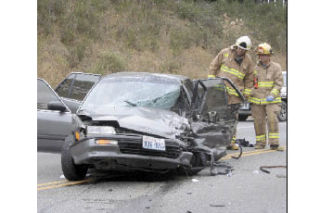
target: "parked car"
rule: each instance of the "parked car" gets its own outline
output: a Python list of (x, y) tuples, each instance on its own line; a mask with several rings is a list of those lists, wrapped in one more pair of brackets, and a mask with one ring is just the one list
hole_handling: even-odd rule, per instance
[(278, 117), (279, 121), (286, 121), (287, 119), (287, 72), (285, 71), (282, 72), (283, 76), (283, 87), (281, 88), (280, 95), (282, 101), (281, 105), (281, 109), (279, 114)]
[(239, 121), (243, 121), (247, 120), (248, 117), (251, 116), (251, 106), (249, 102), (245, 101), (242, 105), (241, 103), (241, 107), (239, 108), (239, 112), (238, 119)]
[[(287, 119), (287, 75), (286, 71), (284, 71), (282, 72), (283, 78), (283, 87), (281, 88), (280, 95), (282, 101), (281, 106), (281, 110), (279, 114), (278, 115), (278, 120), (281, 121), (286, 121)], [(241, 106), (239, 110), (239, 115), (238, 120), (241, 121), (245, 121), (250, 115), (251, 117), (251, 108), (250, 103), (246, 102), (244, 102)]]
[(74, 119), (70, 110), (64, 103), (61, 99), (49, 85), (46, 81), (42, 79), (38, 79), (37, 82), (37, 145), (38, 151), (53, 152), (61, 152), (61, 148), (64, 143), (66, 137), (72, 133)]
[(168, 172), (174, 170), (182, 170), (190, 174), (195, 174), (212, 162), (218, 160), (226, 154), (226, 146), (230, 144), (233, 129), (236, 121), (227, 103), (227, 96), (225, 88), (225, 81), (229, 82), (236, 90), (243, 101), (243, 96), (230, 80), (221, 78), (206, 80), (197, 80), (193, 81), (184, 76), (136, 72), (121, 72), (104, 76), (91, 90), (78, 110), (77, 115), (80, 119), (75, 123), (76, 129), (66, 138), (61, 155), (62, 170), (67, 180), (79, 180), (85, 178), (88, 168), (92, 168), (107, 172), (112, 170), (123, 171), (135, 170), (153, 172)]
[(55, 89), (56, 93), (61, 97), (64, 103), (68, 106), (72, 113), (75, 113), (78, 108), (81, 104), (84, 98), (88, 92), (99, 79), (100, 79), (101, 75), (99, 74), (95, 74), (79, 72), (72, 72), (60, 83), (58, 85)]

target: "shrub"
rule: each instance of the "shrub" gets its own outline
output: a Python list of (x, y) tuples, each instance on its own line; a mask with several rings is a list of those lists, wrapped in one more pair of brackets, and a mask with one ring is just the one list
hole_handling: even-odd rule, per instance
[(103, 52), (100, 56), (98, 62), (95, 66), (93, 72), (95, 73), (104, 74), (117, 72), (125, 70), (126, 66), (126, 62), (123, 57), (122, 57), (118, 54), (117, 54), (110, 52)]
[(172, 50), (174, 54), (178, 54), (184, 49), (190, 48), (193, 43), (193, 39), (194, 39), (191, 32), (187, 29), (182, 30), (180, 29), (175, 29), (171, 31), (170, 36), (170, 47)]
[(69, 53), (66, 57), (67, 60), (70, 68), (73, 68), (78, 66), (81, 61), (82, 61), (85, 56), (86, 51), (88, 46), (88, 41), (86, 40), (80, 40), (73, 43), (75, 44), (71, 46), (67, 46), (68, 52)]
[(91, 1), (83, 0), (78, 0), (75, 2), (77, 2), (75, 6), (74, 13), (76, 17), (77, 28), (77, 32), (78, 32), (85, 35), (89, 38), (91, 38), (95, 39), (99, 38), (98, 30), (99, 28), (99, 18), (96, 12), (96, 9), (92, 6)]
[(65, 12), (66, 4), (64, 0), (39, 0), (37, 6), (37, 10), (38, 14), (37, 15), (37, 19), (38, 29), (42, 29), (42, 33), (43, 32), (47, 35), (52, 32), (53, 26), (53, 25)]
[(162, 73), (179, 74), (179, 72), (181, 68), (181, 64), (177, 61), (173, 59), (172, 60), (166, 61), (160, 66), (160, 69)]

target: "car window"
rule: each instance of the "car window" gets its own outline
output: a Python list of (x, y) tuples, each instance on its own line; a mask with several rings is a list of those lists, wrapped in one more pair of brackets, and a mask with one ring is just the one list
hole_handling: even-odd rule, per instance
[(77, 75), (73, 73), (73, 74), (70, 75), (59, 84), (55, 90), (57, 94), (61, 97), (65, 97), (67, 98), (69, 97), (70, 89), (70, 88), (72, 81), (76, 76)]
[(95, 83), (99, 80), (100, 76), (96, 75), (81, 74), (77, 74), (77, 75), (72, 85), (72, 89), (69, 98), (77, 100), (82, 101), (85, 96)]
[(42, 80), (38, 79), (37, 88), (37, 108), (40, 109), (48, 109), (48, 103), (54, 101), (60, 101), (59, 99), (51, 88)]
[(227, 107), (227, 98), (225, 89), (225, 85), (223, 81), (223, 80), (218, 79), (215, 79), (211, 80), (207, 80), (203, 81), (203, 82), (207, 88), (206, 107), (207, 111), (216, 111), (225, 110)]

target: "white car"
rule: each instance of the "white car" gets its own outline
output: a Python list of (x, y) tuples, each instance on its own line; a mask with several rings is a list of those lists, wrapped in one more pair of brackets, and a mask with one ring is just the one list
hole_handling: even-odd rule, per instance
[(282, 101), (281, 110), (278, 116), (279, 121), (286, 121), (287, 119), (287, 72), (285, 71), (282, 72), (283, 78), (283, 87), (281, 88), (280, 95)]

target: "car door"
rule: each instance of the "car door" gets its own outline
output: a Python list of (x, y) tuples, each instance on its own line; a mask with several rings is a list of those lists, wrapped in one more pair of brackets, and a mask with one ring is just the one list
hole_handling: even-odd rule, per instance
[[(233, 130), (237, 121), (236, 122), (235, 116), (232, 112), (230, 106), (226, 103), (228, 103), (228, 94), (227, 96), (225, 81), (227, 81), (232, 86), (234, 86), (229, 79), (219, 78), (214, 79), (200, 80), (194, 81), (194, 86), (192, 102), (193, 114), (193, 121), (191, 125), (193, 132), (197, 134), (199, 138), (203, 138), (202, 144), (211, 148), (221, 146), (227, 146), (230, 142)], [(245, 100), (242, 95), (238, 89), (234, 87), (243, 101)]]
[[(66, 136), (72, 133), (72, 114), (70, 110), (62, 101), (59, 97), (48, 84), (42, 79), (38, 79), (37, 96), (37, 143), (38, 151), (53, 152), (60, 152), (62, 146), (64, 142)], [(64, 110), (59, 110), (55, 108), (49, 107), (53, 105), (55, 106), (59, 106)]]

